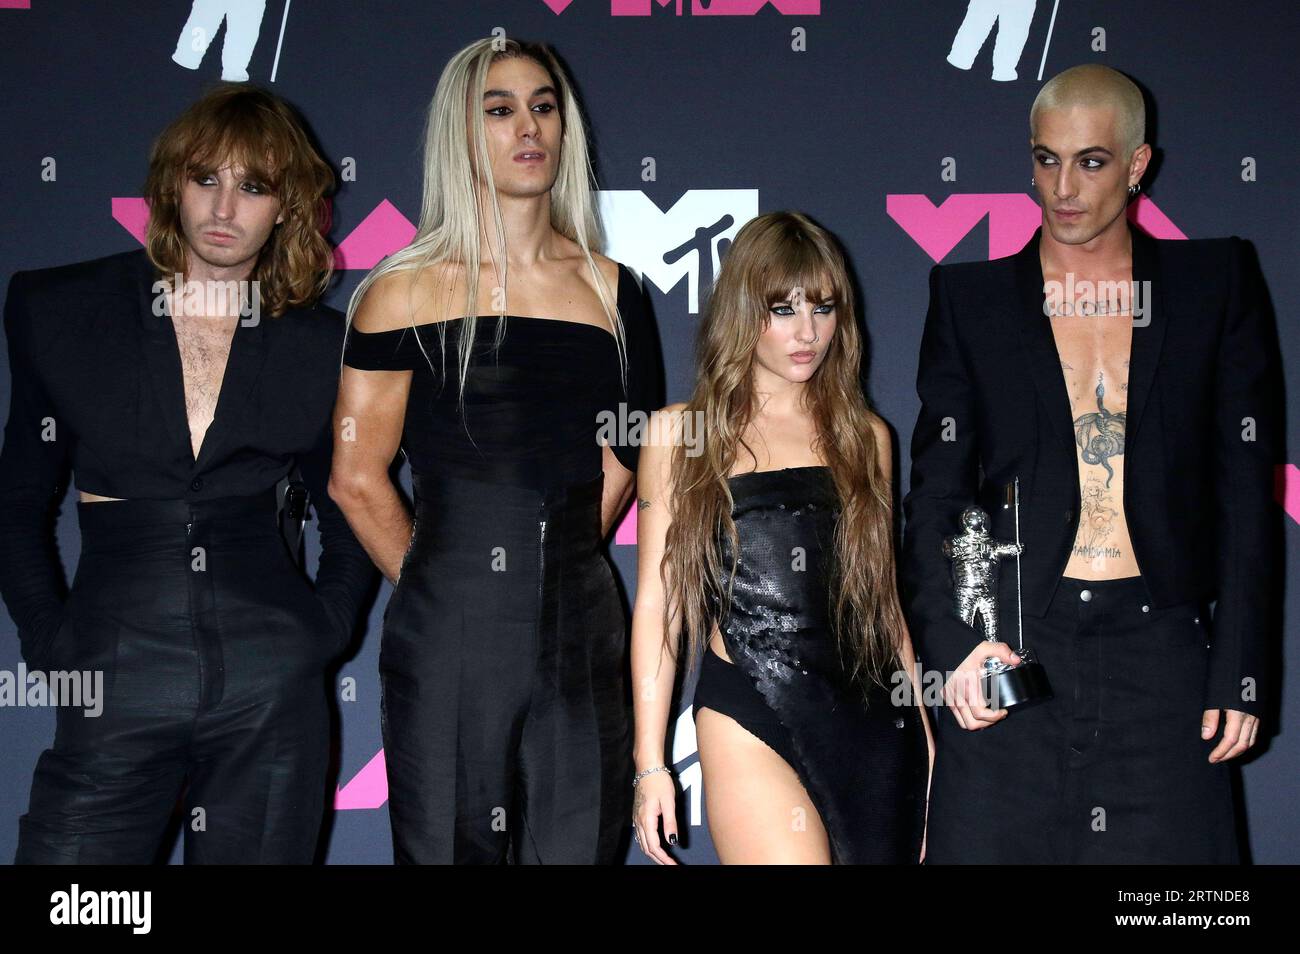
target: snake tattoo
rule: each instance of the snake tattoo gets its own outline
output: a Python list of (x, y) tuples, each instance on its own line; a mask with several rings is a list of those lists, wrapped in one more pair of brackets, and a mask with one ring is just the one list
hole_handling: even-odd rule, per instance
[(1109, 462), (1110, 457), (1124, 455), (1125, 412), (1114, 413), (1106, 409), (1103, 402), (1105, 391), (1103, 380), (1100, 375), (1096, 391), (1098, 412), (1081, 415), (1074, 422), (1076, 441), (1080, 449), (1082, 458), (1085, 463), (1102, 466), (1108, 474), (1105, 486), (1109, 488), (1114, 472)]

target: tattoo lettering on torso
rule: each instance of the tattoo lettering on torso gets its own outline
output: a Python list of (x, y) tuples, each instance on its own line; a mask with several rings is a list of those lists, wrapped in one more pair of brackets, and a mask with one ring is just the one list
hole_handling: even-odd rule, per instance
[(1133, 330), (1131, 311), (1114, 309), (1084, 314), (1077, 307), (1072, 314), (1055, 314), (1050, 320), (1069, 399), (1080, 493), (1078, 525), (1064, 575), (1088, 579), (1121, 578), (1139, 573), (1133, 552), (1123, 503), (1124, 497), (1128, 369)]

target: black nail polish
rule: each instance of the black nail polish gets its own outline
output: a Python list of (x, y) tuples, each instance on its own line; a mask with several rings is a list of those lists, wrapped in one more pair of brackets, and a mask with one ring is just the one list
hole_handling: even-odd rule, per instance
[(678, 839), (676, 833), (673, 833), (668, 836), (668, 841), (671, 846), (676, 846)]

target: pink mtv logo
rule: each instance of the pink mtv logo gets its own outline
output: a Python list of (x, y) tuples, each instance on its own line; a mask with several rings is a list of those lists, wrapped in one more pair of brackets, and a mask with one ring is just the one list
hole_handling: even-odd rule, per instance
[(148, 206), (143, 198), (135, 197), (115, 197), (111, 200), (111, 212), (113, 219), (121, 225), (140, 243), (144, 245), (149, 214)]
[(637, 545), (637, 516), (638, 508), (633, 504), (628, 510), (616, 529), (614, 541), (615, 545)]
[[(820, 0), (690, 0), (689, 12), (694, 16), (753, 16), (769, 4), (783, 15), (815, 16), (820, 14)], [(652, 15), (653, 7), (664, 8), (675, 5), (675, 15), (682, 16), (684, 0), (610, 0), (611, 16), (629, 16), (646, 17)], [(557, 14), (556, 6), (567, 7), (572, 0), (544, 0)]]
[(336, 810), (371, 810), (380, 808), (386, 803), (388, 796), (385, 754), (381, 748), (352, 779), (336, 790), (334, 805)]
[(385, 198), (354, 230), (339, 243), (335, 256), (336, 267), (343, 270), (369, 270), (385, 257), (409, 245), (416, 235), (417, 228)]
[[(385, 198), (340, 243), (335, 252), (336, 267), (343, 270), (370, 270), (385, 256), (407, 246), (416, 235), (416, 227)], [(144, 244), (149, 213), (146, 201), (138, 197), (116, 197), (111, 199), (111, 216), (138, 241)]]
[[(937, 206), (924, 194), (892, 194), (886, 196), (886, 211), (935, 262), (939, 262), (987, 216), (989, 223), (989, 259), (1006, 257), (1020, 250), (1041, 223), (1041, 209), (1027, 193), (958, 194), (950, 196)], [(1147, 197), (1143, 196), (1129, 206), (1128, 217), (1154, 238), (1186, 239), (1186, 235)]]
[(1292, 520), (1300, 525), (1300, 468), (1293, 464), (1280, 464), (1275, 468), (1275, 498)]

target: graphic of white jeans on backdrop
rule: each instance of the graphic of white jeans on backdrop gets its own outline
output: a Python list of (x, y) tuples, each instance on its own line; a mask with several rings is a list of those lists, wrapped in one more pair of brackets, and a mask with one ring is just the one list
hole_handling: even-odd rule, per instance
[(172, 60), (190, 70), (198, 68), (223, 19), (227, 22), (222, 54), (222, 80), (241, 82), (249, 79), (247, 68), (260, 31), (266, 0), (194, 0), (190, 16), (181, 31)]
[(953, 41), (947, 60), (951, 65), (964, 70), (969, 70), (996, 22), (998, 30), (993, 52), (993, 79), (997, 81), (1011, 81), (1017, 78), (1016, 67), (1027, 39), (1036, 6), (1036, 0), (970, 0), (965, 17)]

